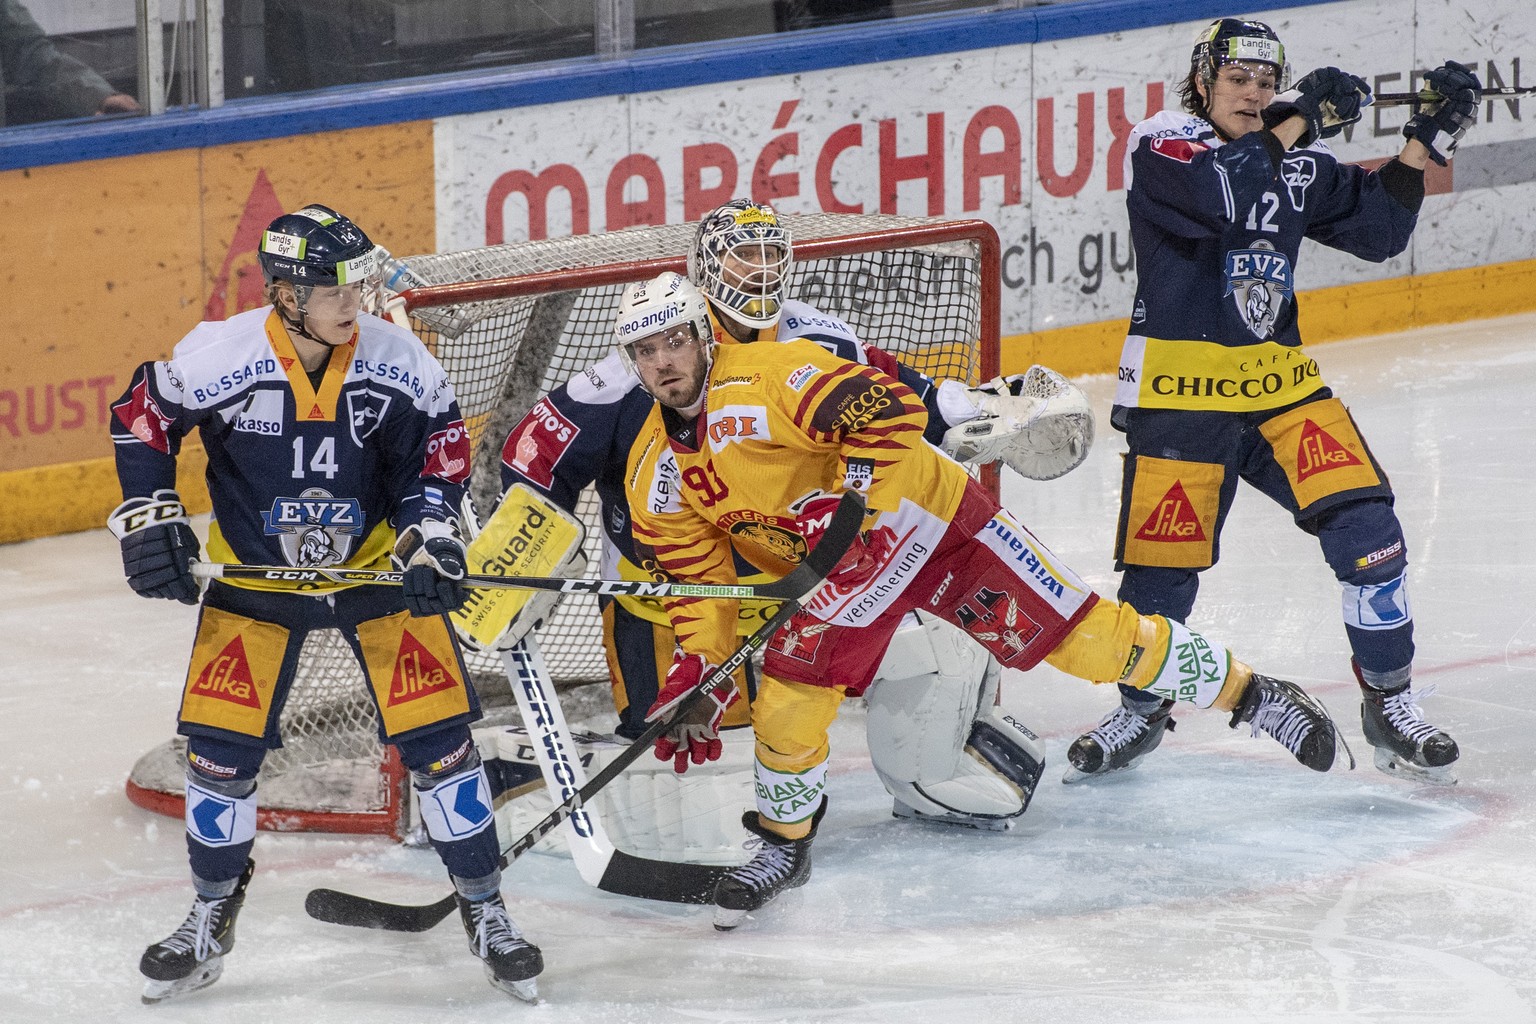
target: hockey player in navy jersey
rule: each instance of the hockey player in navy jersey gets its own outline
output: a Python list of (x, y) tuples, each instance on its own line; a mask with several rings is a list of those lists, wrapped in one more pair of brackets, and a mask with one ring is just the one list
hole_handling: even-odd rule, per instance
[(396, 746), (416, 788), (429, 837), (453, 879), (470, 945), (497, 989), (532, 999), (542, 956), (514, 925), (499, 894), (500, 858), (487, 780), (468, 727), (481, 714), (446, 613), (462, 604), (465, 556), (454, 518), (470, 469), (469, 443), (454, 392), (440, 365), (411, 332), (359, 311), (376, 272), (375, 246), (349, 218), (316, 204), (275, 219), (262, 236), (258, 254), (271, 305), (194, 327), (166, 360), (141, 364), (113, 411), (111, 426), (124, 501), (108, 520), (122, 546), (127, 582), (142, 596), (198, 603), (198, 586), (190, 568), (199, 547), (174, 483), (182, 440), (195, 431), (206, 450), (213, 515), (207, 544), (213, 562), (404, 569), (402, 587), (318, 585), (303, 594), (254, 582), (211, 582), (204, 594), (177, 729), (187, 738), (186, 835), (196, 899), (184, 923), (142, 955), (146, 1003), (206, 987), (219, 977), (254, 868), (257, 775), (267, 749), (280, 745), (278, 723), (305, 637), (312, 629), (337, 628), (363, 667), (384, 741)]
[[(844, 359), (875, 366), (909, 386), (930, 411), (926, 439), (953, 452), (960, 444), (975, 462), (1002, 458), (1021, 472), (1043, 479), (1065, 472), (1082, 460), (1092, 439), (1092, 420), (1084, 403), (1078, 416), (1062, 415), (1059, 422), (1073, 424), (1059, 450), (1042, 454), (1019, 440), (1026, 421), (1046, 410), (1047, 402), (1017, 395), (1021, 376), (973, 389), (955, 381), (935, 382), (860, 339), (846, 323), (801, 301), (782, 297), (793, 259), (790, 234), (771, 207), (740, 198), (702, 217), (689, 254), (689, 275), (708, 299), (711, 329), (720, 342), (750, 342), (809, 338)], [(995, 661), (944, 623), (930, 617), (899, 632), (880, 682), (871, 692), (870, 752), (876, 769), (894, 797), (896, 814), (973, 827), (998, 828), (1023, 812), (1037, 777), (1023, 778), (1016, 765), (1040, 761), (1040, 750), (994, 755), (984, 767), (965, 752), (976, 726), (991, 717), (998, 672)], [(649, 580), (651, 569), (636, 560), (622, 473), (630, 448), (654, 401), (615, 352), (543, 397), (508, 434), (502, 455), (502, 490), (525, 483), (572, 513), (583, 487), (595, 483), (605, 537), (603, 575)], [(621, 735), (632, 739), (646, 729), (645, 717), (673, 664), (674, 635), (661, 602), (634, 597), (601, 598), (605, 645)], [(920, 722), (926, 745), (884, 727), (891, 722)], [(728, 711), (726, 727), (748, 724), (748, 700)], [(1009, 727), (997, 742), (1033, 745), (1033, 739)], [(877, 703), (886, 699), (904, 705), (901, 714), (883, 714)], [(747, 667), (737, 679), (743, 693), (751, 693)], [(936, 670), (947, 679), (944, 687), (930, 686)], [(958, 442), (959, 426), (969, 425), (972, 435)], [(745, 621), (744, 632), (752, 632), (762, 620)], [(743, 615), (755, 615), (751, 602), (744, 602)]]
[[(1194, 606), (1201, 572), (1217, 562), (1221, 528), (1242, 479), (1288, 511), (1300, 528), (1315, 537), (1342, 588), (1344, 624), (1363, 697), (1362, 728), (1382, 771), (1450, 782), (1459, 748), (1449, 735), (1425, 721), (1410, 682), (1414, 631), (1407, 585), (1407, 548), (1390, 485), (1348, 412), (1301, 346), (1293, 272), (1303, 238), (1379, 263), (1405, 250), (1417, 221), (1428, 160), (1444, 165), (1476, 115), (1481, 86), (1471, 70), (1452, 61), (1425, 75), (1427, 101), (1406, 122), (1401, 153), (1375, 171), (1338, 162), (1324, 141), (1358, 120), (1372, 93), (1363, 80), (1333, 67), (1315, 69), (1286, 90), (1286, 57), (1279, 37), (1264, 23), (1223, 18), (1198, 37), (1182, 92), (1184, 112), (1162, 111), (1133, 128), (1127, 149), (1127, 202), (1139, 278), (1111, 421), (1128, 440), (1116, 548), (1120, 598), (1142, 612), (1184, 621)], [(1123, 688), (1121, 706), (1068, 750), (1077, 778), (1131, 767), (1158, 745), (1171, 723), (1169, 702)]]

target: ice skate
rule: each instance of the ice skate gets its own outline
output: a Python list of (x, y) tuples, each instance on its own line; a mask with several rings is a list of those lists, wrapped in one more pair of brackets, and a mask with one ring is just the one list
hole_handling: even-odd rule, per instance
[(1068, 749), (1069, 770), (1063, 775), (1063, 783), (1072, 783), (1134, 768), (1159, 745), (1165, 732), (1174, 730), (1175, 722), (1171, 717), (1173, 701), (1165, 699), (1146, 715), (1135, 710), (1125, 701), (1107, 716), (1099, 726), (1075, 740)]
[(1362, 727), (1366, 740), (1374, 749), (1374, 765), (1385, 774), (1441, 785), (1455, 785), (1454, 764), (1459, 757), (1459, 747), (1448, 734), (1425, 722), (1418, 701), (1434, 692), (1433, 685), (1416, 695), (1408, 682), (1392, 690), (1377, 689), (1360, 680), (1358, 666), (1355, 673), (1363, 691), (1361, 714)]
[(748, 913), (764, 906), (785, 890), (805, 884), (811, 873), (810, 848), (820, 822), (826, 811), (828, 801), (824, 800), (813, 818), (811, 831), (801, 839), (788, 840), (761, 826), (757, 811), (744, 812), (741, 823), (754, 835), (746, 841), (749, 848), (756, 847), (757, 851), (747, 864), (733, 870), (716, 884), (714, 926), (717, 930), (728, 931), (738, 926)]
[(144, 1004), (153, 1004), (194, 992), (212, 985), (221, 976), (223, 956), (232, 950), (235, 940), (235, 926), (254, 867), (254, 861), (248, 860), (231, 896), (209, 900), (197, 895), (186, 919), (169, 937), (148, 947), (141, 958), (140, 971), (147, 980), (142, 996)]
[(1250, 723), (1254, 737), (1262, 731), (1287, 748), (1301, 764), (1315, 771), (1326, 772), (1331, 768), (1336, 754), (1338, 736), (1337, 729), (1324, 707), (1294, 683), (1254, 673), (1228, 723), (1234, 730), (1240, 723)]
[(470, 901), (461, 895), (457, 897), (461, 918), (468, 936), (471, 951), (483, 962), (488, 979), (493, 987), (526, 1002), (536, 1003), (538, 999), (536, 977), (544, 970), (540, 949), (526, 940), (510, 917), (500, 894), (496, 893), (486, 899)]

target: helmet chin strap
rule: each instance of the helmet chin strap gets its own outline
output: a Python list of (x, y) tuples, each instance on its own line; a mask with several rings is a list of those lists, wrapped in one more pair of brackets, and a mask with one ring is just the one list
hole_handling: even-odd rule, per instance
[(337, 348), (337, 345), (317, 336), (309, 331), (307, 327), (306, 294), (302, 300), (299, 294), (299, 288), (303, 286), (290, 282), (293, 289), (295, 304), (298, 314), (297, 319), (291, 318), (282, 303), (277, 303), (277, 310), (286, 327), (290, 328), (302, 337), (330, 348)]

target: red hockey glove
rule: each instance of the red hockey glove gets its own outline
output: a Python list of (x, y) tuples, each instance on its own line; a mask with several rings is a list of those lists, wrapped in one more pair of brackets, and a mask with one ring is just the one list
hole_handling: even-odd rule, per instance
[[(841, 590), (854, 591), (861, 589), (873, 581), (889, 552), (880, 544), (872, 544), (869, 533), (860, 533), (827, 577), (828, 581)], [(838, 495), (820, 494), (809, 497), (791, 509), (795, 514), (796, 529), (805, 541), (808, 553), (819, 543), (839, 503)]]
[[(719, 759), (723, 749), (717, 730), (726, 710), (740, 698), (737, 687), (729, 679), (724, 686), (713, 689), (667, 732), (656, 740), (655, 755), (658, 760), (673, 759), (675, 773), (685, 773), (689, 763), (698, 764)], [(667, 674), (666, 682), (646, 716), (646, 722), (654, 722), (669, 715), (674, 707), (715, 669), (702, 656), (678, 651)]]

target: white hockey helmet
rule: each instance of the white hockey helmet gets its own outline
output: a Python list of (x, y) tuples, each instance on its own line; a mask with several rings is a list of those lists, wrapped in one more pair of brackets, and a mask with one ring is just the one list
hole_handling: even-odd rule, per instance
[(777, 324), (782, 303), (781, 290), (787, 282), (792, 264), (792, 242), (790, 233), (770, 206), (739, 198), (720, 207), (701, 218), (689, 253), (688, 274), (720, 313), (753, 330), (770, 329)]
[(690, 327), (694, 337), (704, 349), (707, 365), (712, 362), (714, 341), (708, 314), (708, 304), (702, 293), (685, 277), (669, 270), (650, 280), (634, 282), (626, 286), (621, 296), (614, 329), (617, 351), (627, 367), (638, 375), (634, 349), (638, 342), (658, 335), (667, 334), (682, 326)]

